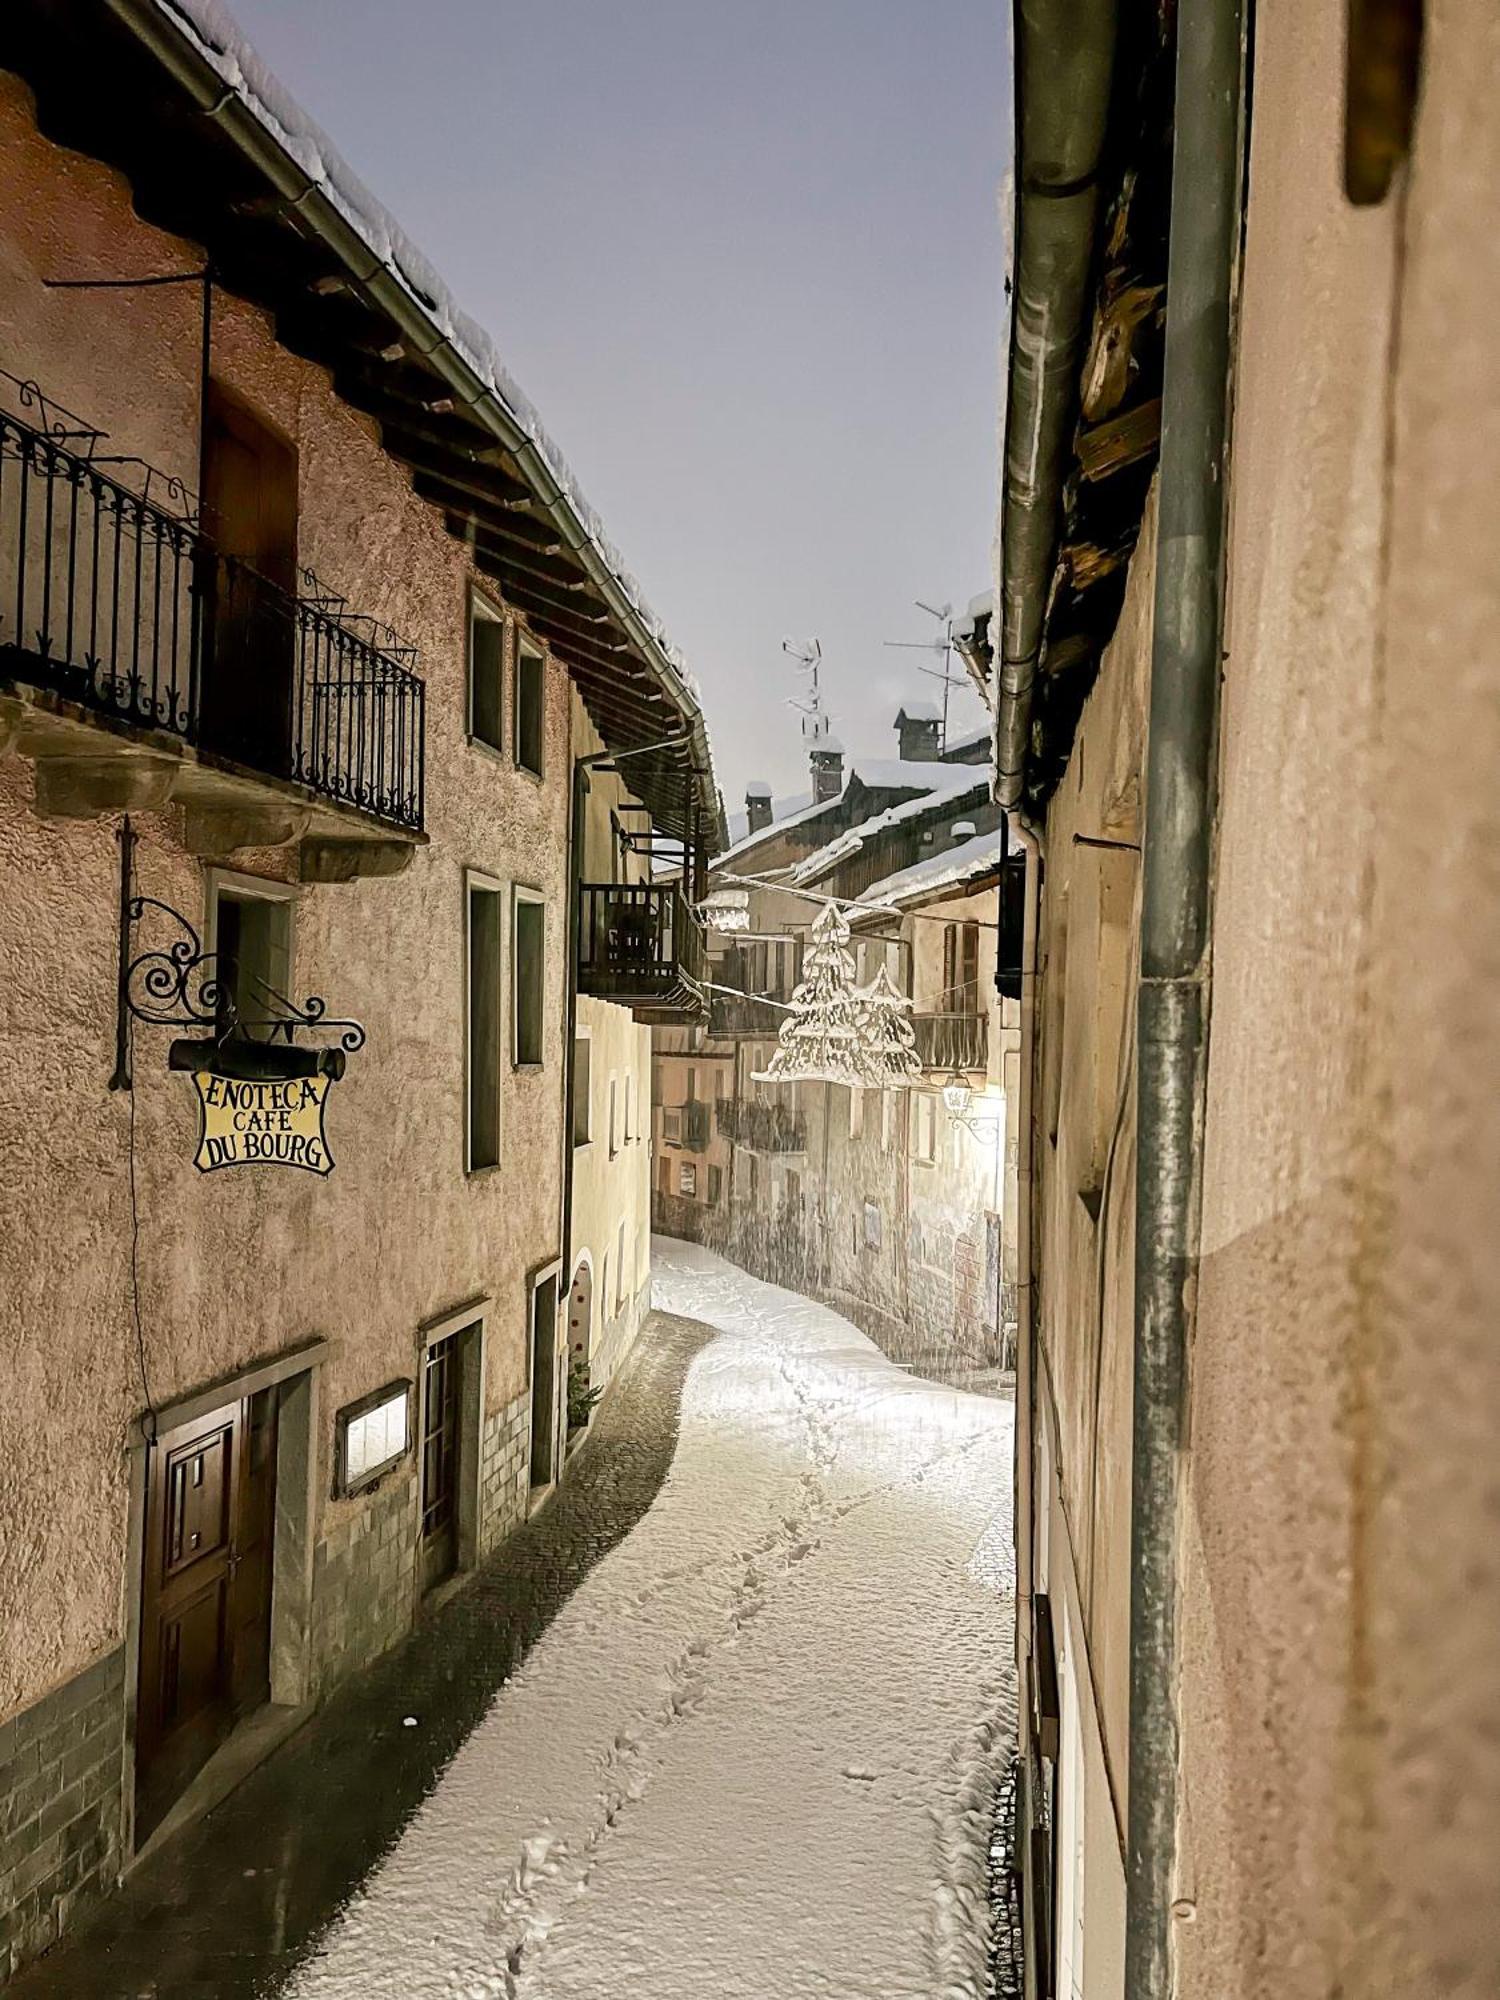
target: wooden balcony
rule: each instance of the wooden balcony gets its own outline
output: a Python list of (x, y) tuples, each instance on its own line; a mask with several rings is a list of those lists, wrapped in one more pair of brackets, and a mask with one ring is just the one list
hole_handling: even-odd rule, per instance
[(578, 991), (628, 1007), (639, 1022), (662, 1025), (697, 1022), (707, 1014), (705, 936), (677, 884), (580, 884), (579, 892)]

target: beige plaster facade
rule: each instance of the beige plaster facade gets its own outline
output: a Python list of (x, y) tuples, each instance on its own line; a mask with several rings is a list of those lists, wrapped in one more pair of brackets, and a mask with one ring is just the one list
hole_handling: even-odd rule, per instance
[[(6, 1934), (21, 1957), (47, 1944), (86, 1889), (107, 1888), (137, 1838), (132, 1784), (149, 1435), (270, 1383), (281, 1397), (271, 1668), (272, 1704), (295, 1714), (408, 1630), (422, 1610), (424, 1354), (447, 1333), (462, 1337), (456, 1571), (470, 1567), (525, 1513), (536, 1472), (534, 1298), (561, 1274), (572, 759), (600, 747), (562, 665), (541, 645), (541, 773), (470, 735), (470, 619), (475, 598), (504, 626), (500, 692), (507, 728), (515, 711), (519, 622), (325, 373), (279, 345), (270, 317), (216, 289), (212, 373), (296, 451), (297, 562), (414, 648), (425, 689), (426, 824), (388, 874), (335, 883), (302, 879), (294, 810), (286, 845), (215, 850), (179, 803), (135, 814), (134, 886), (208, 934), (213, 883), (222, 878), (291, 901), (290, 995), (316, 994), (368, 1032), (328, 1099), (329, 1177), (263, 1167), (199, 1173), (193, 1080), (167, 1069), (168, 1028), (133, 1027), (134, 1090), (114, 1091), (121, 851), (119, 813), (61, 817), (42, 809), (29, 689), (6, 695), (0, 761), (0, 1346), (6, 1390), (0, 1421), (0, 1780), (16, 1776), (19, 1849), (0, 1871), (16, 1905)], [(108, 448), (195, 484), (199, 433), (198, 286), (98, 292), (48, 291), (44, 278), (194, 270), (202, 251), (142, 222), (120, 177), (41, 138), (25, 88), (0, 73), (0, 367), (109, 433)], [(649, 1037), (622, 1008), (584, 1000), (578, 1014), (596, 1049), (595, 1089), (630, 1078), (634, 1135), (615, 1160), (578, 1153), (574, 1243), (602, 1275), (589, 1347), (595, 1381), (607, 1380), (638, 1326), (649, 1273), (647, 1144)], [(466, 1145), (470, 1065), (469, 890), (477, 884), (500, 898), (498, 1164), (471, 1166)], [(34, 1814), (56, 1812), (29, 1746), (63, 1716), (90, 1733), (88, 1873), (55, 1871)], [(342, 1498), (335, 1456), (337, 1413), (387, 1385), (407, 1382), (415, 1446), (373, 1488)], [(514, 908), (524, 898), (543, 908), (540, 1048), (519, 1060)], [(619, 801), (623, 781), (597, 779), (588, 830), (593, 846), (599, 805)], [(159, 938), (147, 915), (136, 948)]]
[[(1185, 2000), (1311, 2000), (1332, 1994), (1488, 1997), (1500, 1988), (1500, 1922), (1492, 1886), (1500, 1838), (1500, 1568), (1497, 1564), (1500, 1260), (1491, 1211), (1500, 1176), (1498, 977), (1500, 973), (1500, 577), (1492, 527), (1500, 512), (1500, 254), (1489, 216), (1500, 180), (1500, 16), (1483, 0), (1429, 6), (1411, 164), (1383, 206), (1356, 211), (1341, 190), (1343, 6), (1262, 0), (1256, 9), (1247, 214), (1235, 363), (1212, 998), (1199, 1273), (1181, 1531), (1181, 1738), (1174, 1989)], [(1154, 547), (1149, 512), (1121, 619), (1047, 815), (1034, 1132), (1038, 1314), (1033, 1561), (1051, 1605), (1061, 1673), (1058, 1974), (1090, 2000), (1121, 1994), (1128, 1713), (1136, 855), (1076, 844), (1074, 835), (1139, 840)]]

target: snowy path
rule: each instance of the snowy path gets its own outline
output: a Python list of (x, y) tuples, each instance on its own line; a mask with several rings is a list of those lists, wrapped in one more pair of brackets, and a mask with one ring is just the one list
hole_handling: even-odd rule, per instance
[(839, 1315), (756, 1280), (695, 1246), (656, 1239), (654, 1303), (717, 1329), (689, 1371), (673, 1468), (648, 1514), (578, 1589), (445, 1773), (392, 1852), (287, 1991), (300, 2000), (596, 2000), (614, 1992), (654, 2000), (952, 2000), (984, 1994), (988, 1809), (1011, 1727), (1010, 1405), (910, 1379)]

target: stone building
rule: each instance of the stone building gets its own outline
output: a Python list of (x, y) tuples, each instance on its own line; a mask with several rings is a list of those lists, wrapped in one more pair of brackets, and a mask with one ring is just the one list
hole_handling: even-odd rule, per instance
[(1500, 1990), (1500, 1680), (1496, 1680), (1500, 1257), (1491, 1209), (1500, 1171), (1496, 769), (1500, 769), (1500, 253), (1487, 196), (1500, 184), (1500, 14), (1485, 0), (1406, 8), (1263, 0), (1252, 11), (1193, 2), (1146, 18), (1112, 6), (1018, 6), (1015, 311), (989, 685), (996, 700), (997, 788), (1030, 852), (1019, 1112), (1018, 1606), (1025, 1762), (1028, 1993), (1098, 2000), (1322, 2000), (1331, 1993), (1480, 1999)]
[[(631, 883), (643, 837), (711, 842), (718, 817), (703, 726), (685, 678), (526, 404), (420, 257), (212, 9), (15, 5), (0, 20), (0, 1329), (6, 1392), (0, 1439), (0, 1971), (43, 1947), (150, 1842), (211, 1802), (336, 1685), (402, 1636), (544, 1495), (564, 1464), (569, 1346), (595, 1385), (608, 1379), (638, 1325), (646, 1283), (648, 1033), (609, 954), (589, 950), (590, 882)], [(584, 1147), (619, 1101), (620, 1146)]]
[[(658, 1228), (712, 1244), (759, 1274), (829, 1300), (899, 1359), (970, 1379), (1008, 1359), (1014, 1302), (1006, 1213), (1006, 1080), (1014, 1084), (1015, 1007), (997, 994), (1002, 836), (986, 770), (964, 761), (856, 759), (837, 800), (789, 807), (755, 825), (758, 795), (747, 800), (751, 829), (710, 871), (711, 892), (739, 891), (749, 923), (742, 933), (712, 933), (708, 1022), (656, 1031), (656, 1218)], [(772, 1083), (761, 1079), (802, 969), (808, 928), (828, 897), (846, 906), (857, 980), (866, 985), (882, 966), (912, 1005), (921, 1074), (910, 1089), (859, 1092), (831, 1082)], [(912, 744), (910, 710), (896, 718), (904, 748)]]

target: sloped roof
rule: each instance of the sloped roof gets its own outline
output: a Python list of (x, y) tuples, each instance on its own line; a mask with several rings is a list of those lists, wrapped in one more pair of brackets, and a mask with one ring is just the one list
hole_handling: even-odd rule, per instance
[(999, 871), (1003, 856), (1003, 831), (998, 827), (934, 854), (869, 886), (858, 899), (859, 905), (904, 907), (942, 891), (959, 887)]
[(959, 799), (975, 793), (988, 797), (989, 774), (977, 766), (931, 766), (942, 774), (943, 782), (934, 782), (929, 790), (874, 815), (841, 833), (798, 863), (791, 873), (791, 881), (800, 884), (818, 879), (862, 848), (869, 839), (898, 826), (947, 808), (951, 812)]
[(32, 86), (49, 136), (124, 172), (143, 216), (207, 249), (218, 283), (273, 313), (281, 344), (330, 369), (336, 393), (379, 423), (383, 447), (412, 471), (415, 491), (441, 509), (447, 526), (568, 669), (606, 745), (619, 751), (670, 742), (630, 763), (631, 785), (663, 828), (686, 833), (694, 820), (713, 846), (722, 836), (722, 819), (698, 689), (531, 404), (507, 372), (488, 333), (461, 310), (432, 265), (263, 62), (219, 0), (9, 0), (0, 11), (0, 61)]

